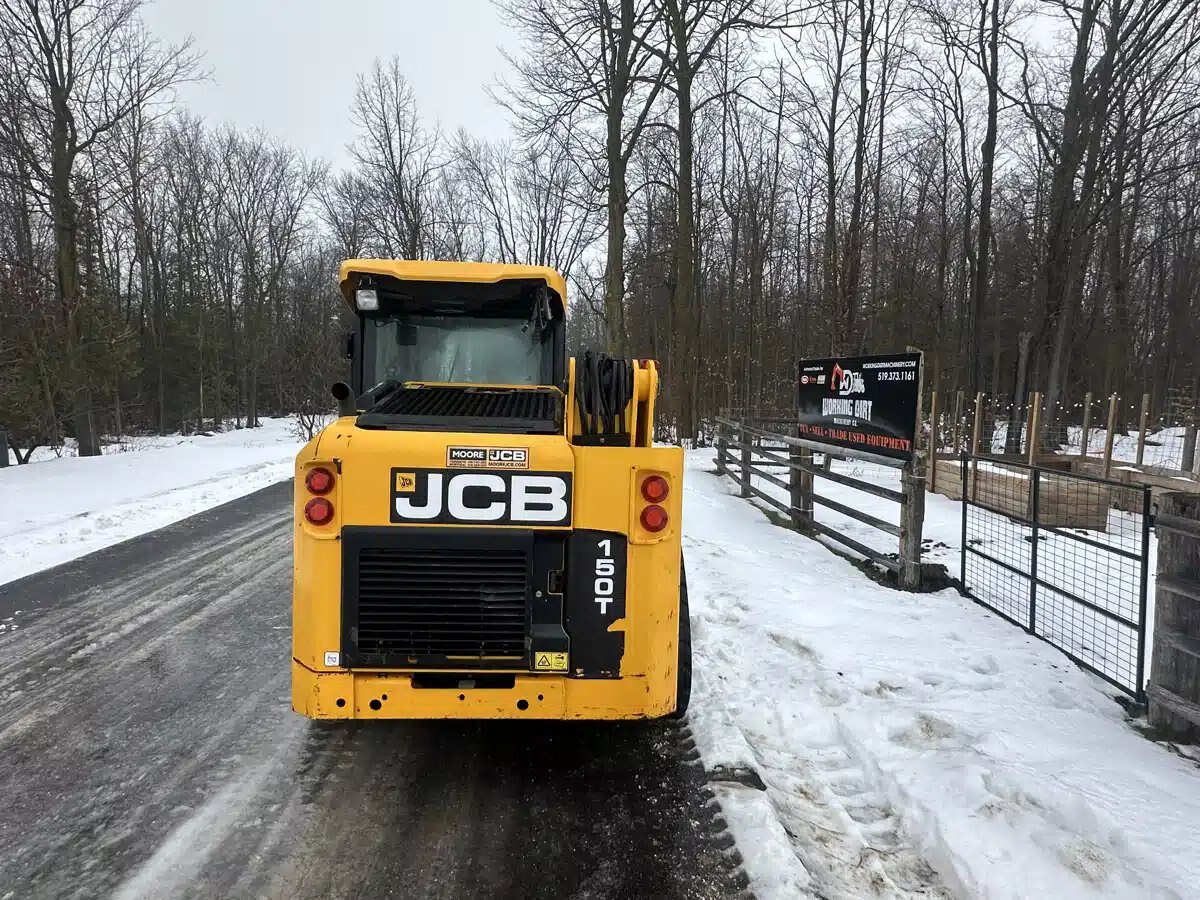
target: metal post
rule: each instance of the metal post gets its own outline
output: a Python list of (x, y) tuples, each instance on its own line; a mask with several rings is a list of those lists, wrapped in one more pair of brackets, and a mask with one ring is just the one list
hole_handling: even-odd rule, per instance
[(1081, 447), (1081, 457), (1085, 459), (1088, 455), (1089, 438), (1091, 417), (1091, 409), (1093, 401), (1093, 394), (1089, 391), (1085, 396), (1083, 417), (1082, 424)]
[(972, 462), (965, 452), (960, 456), (960, 473), (962, 481), (961, 491), (962, 505), (960, 552), (960, 567), (961, 575), (960, 580), (964, 590), (970, 593), (970, 588), (967, 582), (966, 570), (968, 533), (968, 512), (970, 500), (968, 492), (969, 482), (969, 466)]
[(1143, 466), (1147, 430), (1150, 407), (1150, 393), (1144, 393), (1142, 399), (1139, 428), (1136, 461), (1137, 466)]
[(1031, 530), (1030, 585), (1029, 610), (1029, 630), (1030, 634), (1036, 634), (1037, 580), (1038, 576), (1039, 537), (1040, 491), (1040, 473), (1037, 468), (1030, 469), (1031, 477), (1030, 511), (1032, 526)]
[(0, 469), (9, 466), (9, 457), (7, 430), (0, 429)]
[(1140, 576), (1136, 688), (1136, 699), (1140, 702), (1145, 702), (1145, 664), (1147, 631), (1148, 581), (1149, 570), (1151, 514), (1152, 493), (1150, 487), (1142, 487), (1142, 527), (1140, 557)]

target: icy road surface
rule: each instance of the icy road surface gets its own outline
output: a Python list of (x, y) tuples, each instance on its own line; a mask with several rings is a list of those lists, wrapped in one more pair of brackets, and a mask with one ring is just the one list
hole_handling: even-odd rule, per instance
[(23, 628), (0, 636), (0, 898), (397, 898), (529, 900), (658, 900), (742, 897), (745, 880), (685, 730), (669, 725), (592, 726), (549, 723), (389, 723), (348, 726), (312, 724), (289, 711), (290, 484), (281, 484), (163, 530), (0, 589), (0, 617), (21, 608)]

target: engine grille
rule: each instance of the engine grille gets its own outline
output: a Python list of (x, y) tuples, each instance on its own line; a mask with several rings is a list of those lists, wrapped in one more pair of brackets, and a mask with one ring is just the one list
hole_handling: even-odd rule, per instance
[(526, 654), (528, 555), (523, 548), (365, 548), (358, 552), (357, 622), (350, 623), (359, 654), (396, 664), (405, 659), (422, 659), (430, 657), (470, 658), (524, 658)]
[(541, 419), (557, 419), (561, 406), (561, 395), (554, 391), (526, 390), (495, 390), (467, 388), (425, 387), (400, 389), (371, 409), (372, 413), (395, 415), (422, 416)]

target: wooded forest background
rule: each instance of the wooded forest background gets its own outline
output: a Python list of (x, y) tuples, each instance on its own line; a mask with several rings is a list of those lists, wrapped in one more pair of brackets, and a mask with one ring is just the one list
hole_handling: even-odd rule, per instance
[(0, 0), (0, 425), (20, 452), (74, 438), (81, 454), (97, 453), (104, 436), (256, 424), (261, 415), (326, 410), (328, 385), (343, 375), (339, 335), (347, 327), (333, 280), (339, 260), (352, 256), (498, 260), (554, 266), (570, 276), (572, 345), (659, 359), (665, 376), (659, 411), (674, 438), (703, 439), (715, 410), (726, 405), (791, 408), (799, 357), (924, 348), (927, 387), (987, 393), (1002, 407), (1042, 389), (1049, 410), (1072, 408), (1086, 392), (1151, 393), (1157, 416), (1173, 391), (1194, 399), (1200, 371), (1200, 19), (1191, 0), (514, 0), (500, 6), (519, 38), (510, 76), (491, 90), (512, 116), (514, 138), (498, 142), (442, 132), (418, 107), (399, 60), (379, 60), (364, 71), (346, 121), (351, 163), (339, 172), (266, 134), (200, 122), (177, 104), (174, 88), (205, 75), (200, 48), (161, 44), (141, 23), (138, 0)]

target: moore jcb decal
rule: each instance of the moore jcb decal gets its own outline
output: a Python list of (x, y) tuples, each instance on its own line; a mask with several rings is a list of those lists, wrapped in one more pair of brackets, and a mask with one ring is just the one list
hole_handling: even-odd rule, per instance
[(492, 447), (470, 446), (452, 446), (447, 448), (446, 464), (448, 468), (529, 469), (529, 449), (525, 447)]
[[(491, 472), (436, 469), (408, 470), (392, 469), (391, 518), (392, 523), (427, 524), (511, 525), (553, 527), (569, 526), (571, 522), (572, 476), (570, 472)], [(401, 487), (402, 482), (410, 477), (413, 485)]]

